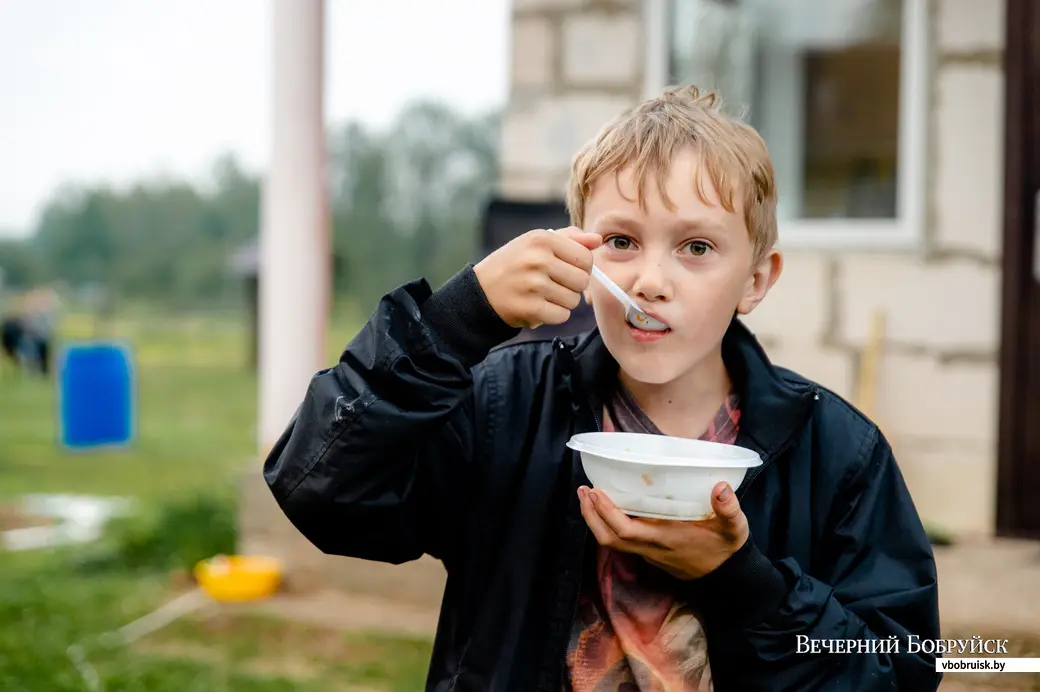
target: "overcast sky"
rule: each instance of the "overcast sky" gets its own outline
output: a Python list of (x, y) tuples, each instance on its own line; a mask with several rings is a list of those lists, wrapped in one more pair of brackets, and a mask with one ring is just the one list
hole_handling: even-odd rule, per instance
[[(0, 0), (0, 235), (28, 233), (43, 202), (61, 182), (107, 181), (117, 184), (163, 172), (202, 176), (219, 153), (233, 151), (254, 171), (264, 164), (267, 151), (270, 0)], [(503, 104), (507, 89), (509, 0), (327, 0), (326, 122), (337, 123), (353, 116), (375, 125), (386, 123), (407, 100), (420, 96), (437, 96), (469, 113)]]

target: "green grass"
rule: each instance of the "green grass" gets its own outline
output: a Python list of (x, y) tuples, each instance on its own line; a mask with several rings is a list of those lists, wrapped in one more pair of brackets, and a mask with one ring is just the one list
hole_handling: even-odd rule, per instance
[[(17, 376), (5, 363), (0, 372), (0, 499), (29, 492), (71, 492), (139, 497), (147, 500), (218, 483), (234, 483), (238, 475), (257, 468), (257, 380), (247, 365), (247, 336), (241, 323), (213, 318), (171, 319), (154, 318), (131, 320), (115, 319), (100, 331), (107, 337), (129, 345), (136, 374), (136, 394), (139, 405), (134, 443), (128, 448), (101, 452), (69, 453), (58, 444), (57, 399), (54, 383)], [(358, 319), (347, 309), (333, 321), (326, 347), (326, 363), (331, 365), (354, 332)], [(75, 314), (62, 320), (63, 343), (86, 340), (96, 331), (90, 319)]]
[[(0, 370), (0, 505), (10, 505), (23, 493), (53, 492), (127, 496), (137, 500), (143, 516), (116, 524), (107, 540), (89, 548), (0, 555), (0, 690), (15, 692), (71, 692), (87, 689), (66, 653), (67, 647), (126, 624), (174, 597), (170, 568), (190, 564), (197, 556), (234, 541), (223, 502), (233, 502), (237, 481), (243, 473), (260, 471), (256, 443), (256, 379), (246, 366), (246, 339), (240, 324), (215, 319), (171, 320), (139, 317), (110, 323), (103, 334), (129, 344), (136, 364), (138, 404), (137, 438), (127, 449), (70, 453), (58, 444), (54, 384)], [(106, 692), (117, 690), (149, 692), (246, 692), (368, 690), (400, 691), (422, 689), (431, 643), (410, 638), (340, 633), (236, 611), (209, 619), (191, 616), (130, 646), (110, 650), (88, 646), (88, 657), (103, 679)], [(350, 318), (336, 320), (327, 348), (328, 362), (333, 363), (352, 332)], [(69, 342), (87, 338), (95, 331), (89, 320), (75, 317), (63, 321), (63, 338)]]
[(112, 572), (88, 577), (67, 569), (67, 556), (60, 553), (6, 556), (0, 584), (0, 690), (7, 692), (78, 692), (87, 688), (65, 652), (70, 644), (83, 643), (87, 658), (103, 680), (107, 691), (178, 692), (189, 690), (251, 692), (301, 691), (314, 692), (361, 689), (401, 692), (422, 689), (430, 653), (430, 642), (407, 637), (342, 633), (245, 613), (187, 617), (126, 647), (107, 649), (97, 644), (96, 637), (151, 611), (170, 597), (169, 578), (159, 572), (147, 575)]
[[(183, 322), (156, 319), (150, 322), (126, 323), (117, 321), (110, 327), (111, 337), (130, 346), (136, 375), (137, 437), (129, 448), (98, 452), (68, 453), (58, 442), (56, 387), (50, 381), (19, 377), (8, 369), (0, 378), (0, 498), (30, 492), (69, 492), (133, 496), (148, 500), (202, 486), (229, 482), (256, 463), (256, 378), (245, 366), (245, 337), (240, 325), (198, 320)], [(88, 322), (71, 316), (63, 325), (63, 343), (84, 340), (91, 332)]]
[(140, 408), (136, 425), (137, 436), (130, 447), (98, 452), (68, 453), (59, 444), (56, 416), (57, 396), (52, 384), (30, 379), (11, 380), (0, 386), (0, 482), (0, 497), (32, 492), (68, 492), (135, 496), (146, 500), (164, 496), (170, 492), (232, 481), (238, 475), (257, 465), (255, 439), (256, 379), (242, 369), (166, 366), (140, 369), (136, 388)]

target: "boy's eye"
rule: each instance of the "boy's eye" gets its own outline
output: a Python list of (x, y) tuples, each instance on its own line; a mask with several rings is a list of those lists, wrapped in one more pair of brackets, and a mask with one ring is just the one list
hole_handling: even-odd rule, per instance
[(614, 236), (607, 239), (606, 243), (610, 245), (614, 249), (621, 250), (625, 250), (629, 249), (631, 245), (631, 241), (627, 238), (620, 236)]
[(703, 256), (707, 254), (711, 251), (710, 245), (704, 241), (692, 241), (686, 246), (692, 255), (697, 256)]

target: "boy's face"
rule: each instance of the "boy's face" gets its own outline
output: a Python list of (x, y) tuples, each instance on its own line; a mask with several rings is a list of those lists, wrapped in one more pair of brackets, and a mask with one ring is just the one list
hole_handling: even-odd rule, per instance
[(627, 325), (623, 306), (595, 280), (586, 293), (586, 300), (591, 301), (604, 342), (626, 375), (645, 384), (666, 384), (697, 373), (721, 347), (721, 341), (736, 310), (744, 315), (754, 309), (778, 277), (782, 264), (780, 254), (773, 250), (753, 266), (753, 244), (744, 220), (744, 210), (738, 198), (733, 213), (725, 210), (706, 172), (702, 182), (709, 204), (702, 202), (695, 187), (698, 163), (693, 151), (677, 156), (663, 185), (675, 209), (670, 210), (659, 193), (656, 180), (647, 181), (643, 210), (637, 202), (636, 180), (632, 166), (621, 171), (615, 184), (614, 176), (604, 176), (594, 184), (585, 205), (585, 230), (602, 234), (605, 243), (594, 252), (595, 263), (646, 311), (671, 327), (665, 334), (645, 332)]

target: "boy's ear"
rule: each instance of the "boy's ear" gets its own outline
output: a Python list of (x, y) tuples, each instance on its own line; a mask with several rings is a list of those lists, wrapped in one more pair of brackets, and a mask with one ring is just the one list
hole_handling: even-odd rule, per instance
[(738, 303), (737, 310), (739, 314), (746, 315), (753, 311), (764, 298), (780, 276), (783, 268), (783, 260), (782, 253), (775, 249), (771, 249), (756, 266), (748, 280), (743, 295)]

